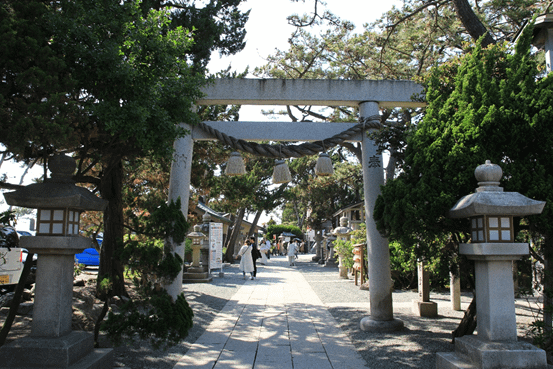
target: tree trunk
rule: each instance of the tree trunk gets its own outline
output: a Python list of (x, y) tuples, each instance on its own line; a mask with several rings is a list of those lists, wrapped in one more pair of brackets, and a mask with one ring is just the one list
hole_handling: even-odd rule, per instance
[(258, 211), (257, 211), (253, 221), (250, 228), (248, 232), (248, 238), (254, 235), (254, 232), (258, 222), (262, 213), (262, 210)]
[(122, 197), (123, 177), (123, 167), (121, 158), (117, 158), (110, 162), (104, 173), (100, 187), (101, 197), (109, 202), (104, 214), (104, 236), (101, 249), (97, 285), (100, 295), (104, 294), (100, 289), (100, 283), (103, 278), (110, 277), (112, 285), (112, 296), (123, 296), (128, 297), (125, 287), (124, 280), (124, 268), (117, 256), (119, 249), (123, 247), (123, 242), (124, 230)]
[(237, 250), (235, 250), (238, 237), (240, 233), (241, 225), (245, 212), (246, 208), (242, 208), (238, 210), (238, 212), (233, 227), (232, 232), (230, 236), (226, 245), (226, 250), (224, 258), (225, 261), (232, 263), (234, 259), (234, 255), (236, 254)]
[(455, 10), (457, 15), (461, 21), (463, 25), (467, 31), (474, 40), (478, 40), (482, 35), (485, 38), (482, 41), (482, 47), (486, 47), (491, 44), (495, 43), (495, 41), (484, 25), (473, 11), (470, 5), (467, 0), (453, 0)]
[(553, 306), (553, 249), (552, 239), (547, 232), (544, 236), (544, 243), (543, 252), (544, 260), (543, 283), (543, 312), (544, 332), (546, 336), (550, 335), (552, 331), (552, 311), (551, 307)]
[(477, 324), (476, 313), (477, 313), (476, 306), (476, 297), (474, 297), (464, 314), (464, 316), (459, 325), (452, 333), (452, 342), (454, 343), (456, 337), (461, 337), (465, 335), (471, 335), (476, 328)]
[(293, 203), (293, 207), (296, 218), (296, 225), (301, 229), (303, 225), (304, 217), (300, 215), (300, 213), (298, 207), (297, 201), (294, 201)]
[(397, 161), (394, 155), (392, 153), (389, 158), (389, 160), (385, 170), (385, 183), (389, 183), (388, 182), (393, 180), (394, 179), (396, 166)]

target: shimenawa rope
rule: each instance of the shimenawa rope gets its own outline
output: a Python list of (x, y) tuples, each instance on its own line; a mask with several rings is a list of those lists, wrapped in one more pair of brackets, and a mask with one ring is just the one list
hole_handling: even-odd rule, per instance
[(250, 142), (227, 135), (203, 123), (198, 124), (199, 128), (213, 136), (220, 141), (236, 150), (247, 152), (255, 155), (273, 158), (280, 158), (301, 157), (309, 155), (313, 155), (325, 151), (342, 143), (349, 138), (362, 132), (366, 129), (380, 129), (382, 125), (378, 114), (372, 116), (360, 119), (360, 123), (351, 128), (329, 138), (320, 141), (308, 142), (297, 145), (281, 145), (259, 144), (254, 142)]

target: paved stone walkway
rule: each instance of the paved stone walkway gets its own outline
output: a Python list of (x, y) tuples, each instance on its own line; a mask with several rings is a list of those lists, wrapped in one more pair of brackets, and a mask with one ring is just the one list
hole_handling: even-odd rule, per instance
[(262, 277), (252, 281), (248, 279), (183, 357), (179, 361), (173, 368), (216, 369), (232, 368), (267, 369), (351, 369), (366, 368), (365, 362), (356, 351), (348, 337), (337, 326), (336, 322), (300, 272), (282, 262), (271, 260), (270, 266), (266, 267)]

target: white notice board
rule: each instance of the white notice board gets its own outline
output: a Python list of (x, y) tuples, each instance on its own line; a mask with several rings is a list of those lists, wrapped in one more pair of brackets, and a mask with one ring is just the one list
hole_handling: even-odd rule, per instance
[(222, 268), (222, 255), (223, 233), (223, 223), (209, 223), (209, 260), (210, 270), (215, 269)]

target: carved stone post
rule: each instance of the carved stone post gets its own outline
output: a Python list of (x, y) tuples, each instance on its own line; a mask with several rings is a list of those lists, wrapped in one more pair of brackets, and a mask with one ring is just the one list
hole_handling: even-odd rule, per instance
[[(189, 195), (194, 140), (191, 135), (177, 139), (174, 144), (174, 155), (171, 167), (169, 190), (169, 201), (175, 201), (180, 197), (181, 203), (181, 210), (186, 218), (188, 217)], [(182, 291), (183, 271), (181, 270), (173, 282), (164, 287), (175, 302), (177, 297)], [(177, 244), (171, 239), (166, 240), (171, 246), (171, 250), (178, 255), (184, 260), (185, 244)], [(187, 129), (192, 128), (188, 125), (181, 123), (181, 127)]]
[[(362, 144), (362, 162), (364, 185), (367, 238), (367, 257), (369, 268), (370, 310), (370, 316), (363, 318), (360, 323), (361, 329), (365, 331), (395, 331), (403, 328), (403, 322), (394, 318), (393, 313), (392, 290), (392, 284), (388, 241), (378, 231), (373, 217), (373, 213), (376, 200), (380, 193), (380, 186), (384, 184), (384, 177), (382, 155), (377, 152), (377, 146), (373, 140), (364, 133)], [(379, 114), (378, 102), (364, 102), (359, 105), (361, 119)]]

